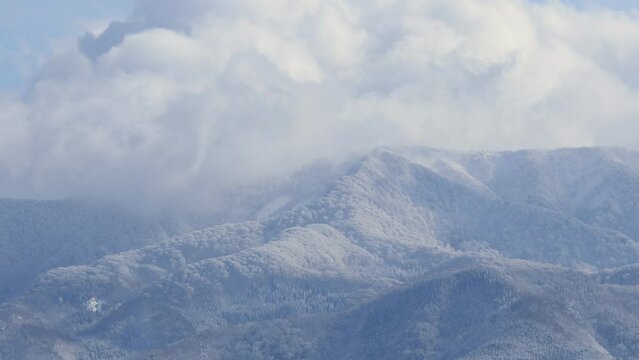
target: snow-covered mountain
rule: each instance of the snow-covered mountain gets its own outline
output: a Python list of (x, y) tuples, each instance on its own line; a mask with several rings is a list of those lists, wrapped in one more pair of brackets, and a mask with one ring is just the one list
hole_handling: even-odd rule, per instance
[(639, 163), (639, 153), (621, 149), (575, 149), (494, 153), (456, 152), (424, 148), (381, 149), (337, 165), (317, 164), (287, 179), (234, 193), (205, 220), (149, 220), (103, 207), (67, 202), (36, 202), (7, 200), (0, 203), (0, 248), (10, 250), (0, 256), (4, 301), (0, 308), (0, 359), (126, 359), (130, 358), (277, 359), (487, 359), (499, 358), (546, 359), (639, 359)]

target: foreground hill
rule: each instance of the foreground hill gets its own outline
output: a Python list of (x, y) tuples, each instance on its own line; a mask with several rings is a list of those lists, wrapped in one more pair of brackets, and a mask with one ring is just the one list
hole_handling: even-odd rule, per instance
[(480, 359), (510, 358), (525, 359), (635, 359), (639, 350), (638, 290), (636, 286), (622, 288), (598, 282), (595, 274), (586, 274), (564, 268), (519, 261), (457, 259), (412, 282), (402, 285), (370, 302), (343, 313), (255, 323), (212, 329), (153, 353), (155, 359), (196, 358), (234, 359), (237, 355), (253, 359)]

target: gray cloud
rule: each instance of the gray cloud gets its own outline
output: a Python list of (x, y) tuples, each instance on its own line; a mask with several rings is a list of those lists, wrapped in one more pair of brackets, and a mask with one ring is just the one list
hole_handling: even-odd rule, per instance
[(27, 95), (0, 98), (0, 196), (54, 197), (97, 196), (154, 207), (173, 203), (178, 199), (212, 199), (219, 190), (289, 172), (312, 159), (337, 156), (382, 145), (413, 144), (462, 149), (501, 149), (595, 145), (636, 146), (639, 135), (636, 55), (639, 50), (639, 23), (635, 12), (612, 11), (601, 7), (572, 8), (556, 2), (545, 3), (504, 0), (443, 1), (380, 0), (160, 1), (141, 0), (128, 20), (114, 23), (99, 36), (83, 36), (77, 48), (57, 55), (44, 66)]
[(100, 56), (108, 52), (113, 48), (121, 44), (128, 35), (139, 33), (147, 29), (147, 25), (142, 23), (115, 21), (110, 24), (107, 29), (97, 36), (89, 32), (82, 36), (78, 41), (78, 49), (85, 55), (92, 60), (96, 60)]

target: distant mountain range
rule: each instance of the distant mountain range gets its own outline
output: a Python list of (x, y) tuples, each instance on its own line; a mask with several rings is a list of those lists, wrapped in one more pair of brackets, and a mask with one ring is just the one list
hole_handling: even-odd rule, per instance
[(639, 151), (594, 148), (505, 152), (457, 152), (426, 148), (381, 149), (338, 164), (317, 163), (289, 178), (230, 194), (218, 211), (205, 216), (142, 217), (111, 206), (76, 200), (56, 201), (0, 200), (0, 359), (565, 359), (639, 359)]

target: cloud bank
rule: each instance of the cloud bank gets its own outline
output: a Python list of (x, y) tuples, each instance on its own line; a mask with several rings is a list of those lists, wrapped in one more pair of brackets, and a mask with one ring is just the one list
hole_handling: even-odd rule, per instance
[(179, 199), (209, 199), (219, 190), (285, 173), (313, 159), (337, 156), (378, 146), (404, 144), (463, 149), (503, 149), (601, 145), (637, 147), (639, 133), (639, 13), (589, 6), (577, 8), (554, 2), (503, 0), (227, 0), (139, 0), (128, 20), (114, 22), (100, 34), (85, 34), (74, 48), (53, 57), (41, 70), (27, 93), (0, 97), (0, 196), (48, 198), (75, 196), (102, 197), (128, 203), (162, 207)]

